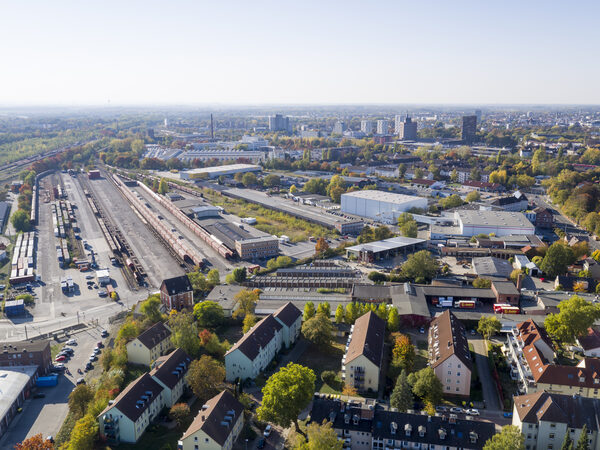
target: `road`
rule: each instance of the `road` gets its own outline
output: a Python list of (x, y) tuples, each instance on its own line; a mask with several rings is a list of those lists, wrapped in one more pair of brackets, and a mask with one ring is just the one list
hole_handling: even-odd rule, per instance
[(500, 404), (499, 395), (496, 388), (495, 383), (490, 370), (488, 362), (486, 345), (484, 340), (481, 337), (469, 339), (469, 343), (473, 344), (475, 355), (475, 361), (479, 377), (482, 384), (483, 397), (486, 407), (486, 411), (501, 411), (502, 409)]
[(179, 262), (175, 259), (136, 213), (133, 208), (110, 181), (104, 179), (90, 180), (89, 184), (104, 211), (111, 219), (114, 225), (118, 227), (127, 240), (141, 264), (147, 272), (149, 284), (155, 288), (159, 287), (163, 279), (183, 275), (184, 271), (180, 266)]
[(69, 369), (70, 374), (63, 373), (59, 375), (59, 381), (57, 386), (53, 387), (38, 388), (37, 392), (45, 393), (45, 398), (37, 399), (31, 398), (25, 401), (22, 413), (16, 416), (5, 435), (0, 440), (0, 449), (12, 449), (15, 444), (34, 435), (41, 433), (44, 438), (48, 436), (56, 436), (68, 412), (68, 396), (75, 387), (77, 378), (84, 376), (77, 373), (78, 368), (83, 369), (97, 342), (103, 340), (100, 336), (100, 327), (87, 329), (72, 335), (77, 341), (77, 345), (72, 347), (75, 351), (73, 357), (64, 365)]

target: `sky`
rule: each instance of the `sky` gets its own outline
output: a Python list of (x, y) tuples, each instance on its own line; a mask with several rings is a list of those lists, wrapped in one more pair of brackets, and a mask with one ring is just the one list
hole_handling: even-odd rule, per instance
[(479, 0), (295, 1), (174, 0), (28, 1), (0, 0), (0, 105), (112, 105), (279, 104), (600, 104), (600, 26), (600, 1)]

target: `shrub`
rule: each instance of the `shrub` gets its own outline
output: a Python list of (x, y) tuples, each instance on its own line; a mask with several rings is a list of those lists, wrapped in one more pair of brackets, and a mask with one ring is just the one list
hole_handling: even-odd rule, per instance
[(336, 379), (337, 375), (334, 371), (328, 370), (322, 372), (321, 376), (321, 380), (326, 384), (330, 385), (334, 384)]

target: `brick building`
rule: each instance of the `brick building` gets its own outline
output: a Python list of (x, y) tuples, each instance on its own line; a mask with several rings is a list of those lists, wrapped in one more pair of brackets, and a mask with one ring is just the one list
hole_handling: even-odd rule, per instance
[(167, 310), (168, 311), (174, 309), (180, 311), (184, 309), (192, 309), (193, 305), (193, 289), (188, 277), (185, 275), (163, 280), (160, 289), (160, 293), (161, 301)]
[(45, 374), (52, 363), (50, 347), (50, 341), (46, 340), (11, 342), (2, 344), (0, 355), (0, 367), (4, 367), (25, 366), (34, 365), (38, 366), (37, 375)]

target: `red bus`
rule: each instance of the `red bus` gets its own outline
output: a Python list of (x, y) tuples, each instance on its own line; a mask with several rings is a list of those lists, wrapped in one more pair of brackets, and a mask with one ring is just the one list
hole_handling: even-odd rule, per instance
[(469, 309), (475, 308), (476, 304), (475, 305), (475, 301), (463, 300), (456, 302), (456, 306), (459, 308), (471, 308)]

